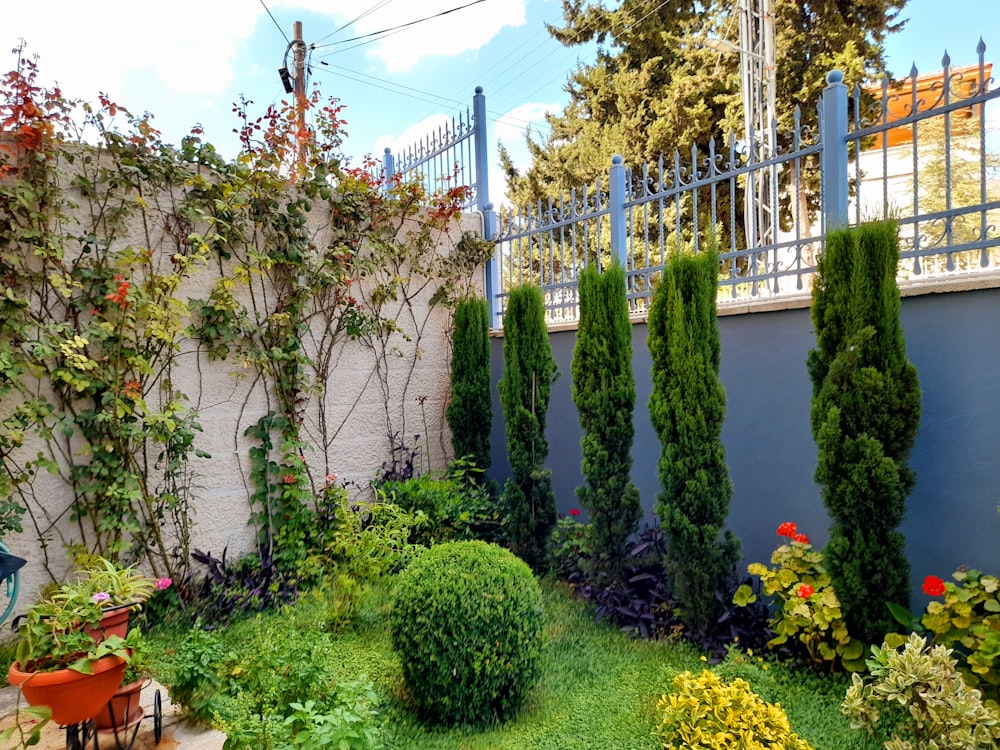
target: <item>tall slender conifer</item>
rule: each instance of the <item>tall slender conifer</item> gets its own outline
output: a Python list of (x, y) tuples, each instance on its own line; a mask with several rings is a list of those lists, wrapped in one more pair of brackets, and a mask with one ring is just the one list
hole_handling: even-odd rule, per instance
[(456, 306), (451, 375), (451, 396), (446, 415), (452, 434), (452, 441), (455, 457), (471, 459), (475, 466), (485, 472), (490, 466), (490, 434), (492, 422), (492, 408), (490, 390), (489, 308), (486, 300), (480, 297), (463, 300)]
[(602, 275), (596, 265), (589, 265), (579, 276), (580, 318), (572, 366), (573, 383), (572, 392), (584, 433), (582, 440), (582, 472), (586, 483), (576, 490), (580, 503), (590, 512), (589, 539), (599, 569), (616, 577), (622, 572), (626, 555), (625, 542), (636, 529), (641, 513), (640, 494), (630, 479), (632, 463), (631, 451), (634, 434), (633, 415), (636, 395), (632, 364), (632, 332), (628, 314), (624, 269), (616, 262)]
[(896, 277), (899, 254), (895, 224), (879, 223), (828, 233), (813, 289), (812, 317), (818, 345), (809, 355), (807, 364), (813, 387), (811, 423), (818, 450), (816, 481), (822, 485), (822, 498), (834, 521), (824, 559), (852, 636), (877, 644), (896, 626), (886, 603), (909, 605), (909, 567), (904, 551), (905, 540), (897, 530), (905, 511), (905, 499), (916, 483), (908, 461), (919, 423), (921, 393), (916, 368), (908, 361), (900, 317), (900, 298)]
[(734, 575), (741, 544), (731, 531), (721, 532), (727, 518), (732, 490), (721, 435), (726, 406), (725, 393), (719, 377), (721, 350), (715, 309), (718, 263), (714, 251), (694, 256), (677, 256), (668, 263), (654, 295), (649, 318), (648, 344), (652, 360), (653, 389), (649, 401), (650, 418), (663, 446), (658, 468), (662, 490), (656, 506), (667, 542), (665, 565), (672, 593), (681, 605), (683, 622), (694, 632), (705, 632), (713, 629), (722, 610), (716, 595)]
[(527, 286), (511, 290), (504, 318), (504, 370), (499, 386), (504, 417), (508, 454), (513, 476), (504, 484), (503, 501), (509, 515), (511, 548), (539, 573), (546, 568), (548, 540), (556, 519), (555, 502), (549, 471), (541, 468), (549, 452), (545, 429), (551, 386), (556, 370), (544, 317), (544, 304), (539, 287)]

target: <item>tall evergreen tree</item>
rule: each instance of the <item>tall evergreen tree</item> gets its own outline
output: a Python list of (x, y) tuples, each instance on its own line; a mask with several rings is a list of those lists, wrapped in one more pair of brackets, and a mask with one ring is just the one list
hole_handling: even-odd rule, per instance
[[(570, 75), (566, 88), (571, 100), (562, 112), (546, 116), (551, 132), (543, 141), (528, 140), (534, 163), (522, 176), (506, 159), (510, 195), (520, 205), (590, 183), (597, 176), (606, 175), (611, 155), (620, 153), (634, 167), (663, 155), (670, 159), (675, 149), (686, 155), (694, 144), (704, 148), (713, 136), (721, 150), (731, 131), (741, 132), (742, 110), (737, 59), (704, 43), (711, 36), (738, 42), (740, 3), (727, 0), (630, 0), (618, 3), (600, 0), (563, 0), (564, 26), (548, 28), (551, 35), (566, 46), (597, 42), (598, 52), (594, 63), (583, 63)], [(780, 147), (789, 147), (795, 109), (800, 106), (803, 126), (816, 126), (816, 105), (829, 69), (843, 69), (848, 81), (861, 83), (885, 71), (883, 45), (886, 34), (899, 30), (903, 24), (896, 21), (907, 0), (773, 0), (776, 55), (776, 96)]]
[(896, 627), (886, 603), (909, 605), (909, 567), (904, 552), (905, 539), (897, 530), (905, 511), (905, 499), (916, 482), (908, 461), (919, 423), (921, 393), (916, 368), (908, 361), (900, 318), (900, 294), (895, 280), (899, 254), (895, 223), (885, 222), (829, 233), (814, 282), (812, 316), (818, 347), (809, 354), (807, 364), (813, 387), (811, 423), (818, 450), (816, 480), (822, 487), (822, 498), (832, 517), (831, 537), (825, 551), (825, 562), (851, 635), (870, 643), (881, 643), (885, 634)]
[(451, 373), (451, 396), (446, 415), (452, 434), (452, 441), (455, 458), (469, 458), (483, 473), (490, 467), (490, 434), (492, 422), (492, 410), (490, 388), (489, 310), (487, 300), (481, 297), (462, 300), (455, 309), (455, 325)]
[(719, 377), (721, 350), (716, 315), (718, 260), (714, 251), (692, 256), (675, 256), (667, 265), (653, 298), (648, 325), (648, 344), (652, 361), (652, 391), (649, 401), (650, 418), (663, 447), (657, 468), (662, 489), (656, 505), (667, 542), (665, 565), (674, 597), (681, 603), (683, 620), (690, 631), (710, 632), (721, 613), (716, 595), (734, 575), (741, 543), (730, 530), (720, 534), (727, 518), (732, 489), (720, 435), (725, 415), (725, 392)]
[(579, 275), (580, 318), (572, 365), (572, 393), (584, 433), (582, 441), (582, 471), (586, 484), (576, 489), (580, 502), (590, 513), (590, 541), (599, 569), (616, 577), (622, 573), (626, 555), (625, 542), (636, 529), (642, 511), (638, 489), (630, 481), (632, 462), (631, 451), (634, 434), (633, 414), (636, 396), (632, 365), (631, 325), (629, 321), (624, 269), (617, 261), (602, 275), (596, 264), (589, 265)]
[(511, 290), (504, 317), (504, 367), (499, 389), (504, 416), (508, 455), (513, 476), (505, 482), (502, 498), (510, 519), (511, 549), (539, 573), (546, 568), (548, 541), (556, 519), (555, 501), (549, 471), (542, 468), (548, 452), (545, 428), (552, 381), (556, 373), (556, 364), (552, 354), (544, 317), (544, 303), (539, 287), (527, 286)]

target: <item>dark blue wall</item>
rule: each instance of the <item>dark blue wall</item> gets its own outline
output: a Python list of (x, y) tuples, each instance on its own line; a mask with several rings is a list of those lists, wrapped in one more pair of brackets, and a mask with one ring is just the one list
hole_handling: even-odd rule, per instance
[[(920, 429), (911, 460), (919, 482), (909, 499), (903, 526), (912, 573), (915, 607), (924, 605), (919, 583), (930, 573), (946, 579), (959, 563), (1000, 574), (1000, 376), (1000, 289), (914, 296), (903, 299), (902, 316), (909, 356), (918, 369), (924, 398)], [(809, 423), (811, 388), (804, 361), (815, 342), (808, 308), (719, 317), (722, 348), (721, 376), (727, 392), (727, 416), (722, 435), (734, 488), (728, 525), (743, 539), (744, 562), (767, 561), (778, 539), (774, 530), (782, 521), (794, 521), (820, 547), (826, 543), (830, 521), (813, 478), (817, 454)], [(561, 374), (554, 385), (548, 417), (549, 461), (559, 510), (563, 513), (578, 505), (574, 489), (582, 483), (579, 421), (571, 396), (571, 361), (576, 331), (551, 333), (550, 337)], [(639, 488), (647, 514), (651, 513), (659, 487), (655, 466), (661, 449), (645, 409), (651, 387), (645, 324), (633, 327), (634, 366), (637, 388), (633, 480)], [(495, 386), (502, 374), (502, 337), (493, 342), (494, 419), (492, 437), (493, 476), (501, 480), (509, 476), (502, 414)]]

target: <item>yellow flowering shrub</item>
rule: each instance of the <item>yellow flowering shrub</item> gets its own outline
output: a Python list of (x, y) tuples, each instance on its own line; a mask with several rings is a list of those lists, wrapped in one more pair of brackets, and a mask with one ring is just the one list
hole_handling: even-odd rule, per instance
[(664, 750), (779, 750), (812, 750), (809, 744), (792, 731), (786, 714), (779, 704), (767, 703), (753, 692), (748, 682), (738, 677), (728, 684), (714, 673), (706, 670), (696, 677), (689, 670), (680, 674), (672, 681), (675, 692), (662, 696), (657, 705), (658, 724), (654, 733), (661, 739)]

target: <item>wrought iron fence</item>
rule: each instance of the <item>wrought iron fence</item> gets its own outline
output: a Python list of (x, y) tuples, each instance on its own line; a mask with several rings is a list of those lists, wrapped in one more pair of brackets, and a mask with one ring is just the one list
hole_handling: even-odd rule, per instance
[[(608, 263), (613, 256), (625, 266), (631, 310), (645, 312), (665, 263), (674, 253), (697, 252), (714, 242), (720, 257), (719, 304), (808, 294), (827, 229), (888, 217), (899, 222), (901, 242), (900, 282), (1000, 269), (1000, 156), (991, 150), (986, 109), (1000, 97), (1000, 90), (990, 90), (992, 65), (985, 61), (986, 46), (980, 40), (977, 64), (953, 69), (946, 55), (941, 72), (921, 77), (915, 69), (899, 83), (885, 78), (875, 87), (847, 89), (838, 70), (831, 73), (818, 106), (818, 128), (805, 127), (796, 109), (792, 132), (779, 134), (773, 120), (768, 133), (749, 133), (749, 140), (714, 143), (631, 169), (614, 156), (607, 177), (548, 201), (494, 213), (488, 194), (485, 99), (478, 87), (472, 112), (396, 159), (386, 152), (386, 174), (415, 172), (431, 186), (458, 166), (459, 180), (474, 186), (473, 206), (484, 213), (484, 235), (497, 240), (495, 255), (486, 272), (493, 327), (500, 326), (509, 289), (528, 282), (542, 287), (549, 322), (574, 321), (578, 315), (577, 274), (587, 263)], [(873, 113), (861, 109), (864, 100), (878, 102)]]

